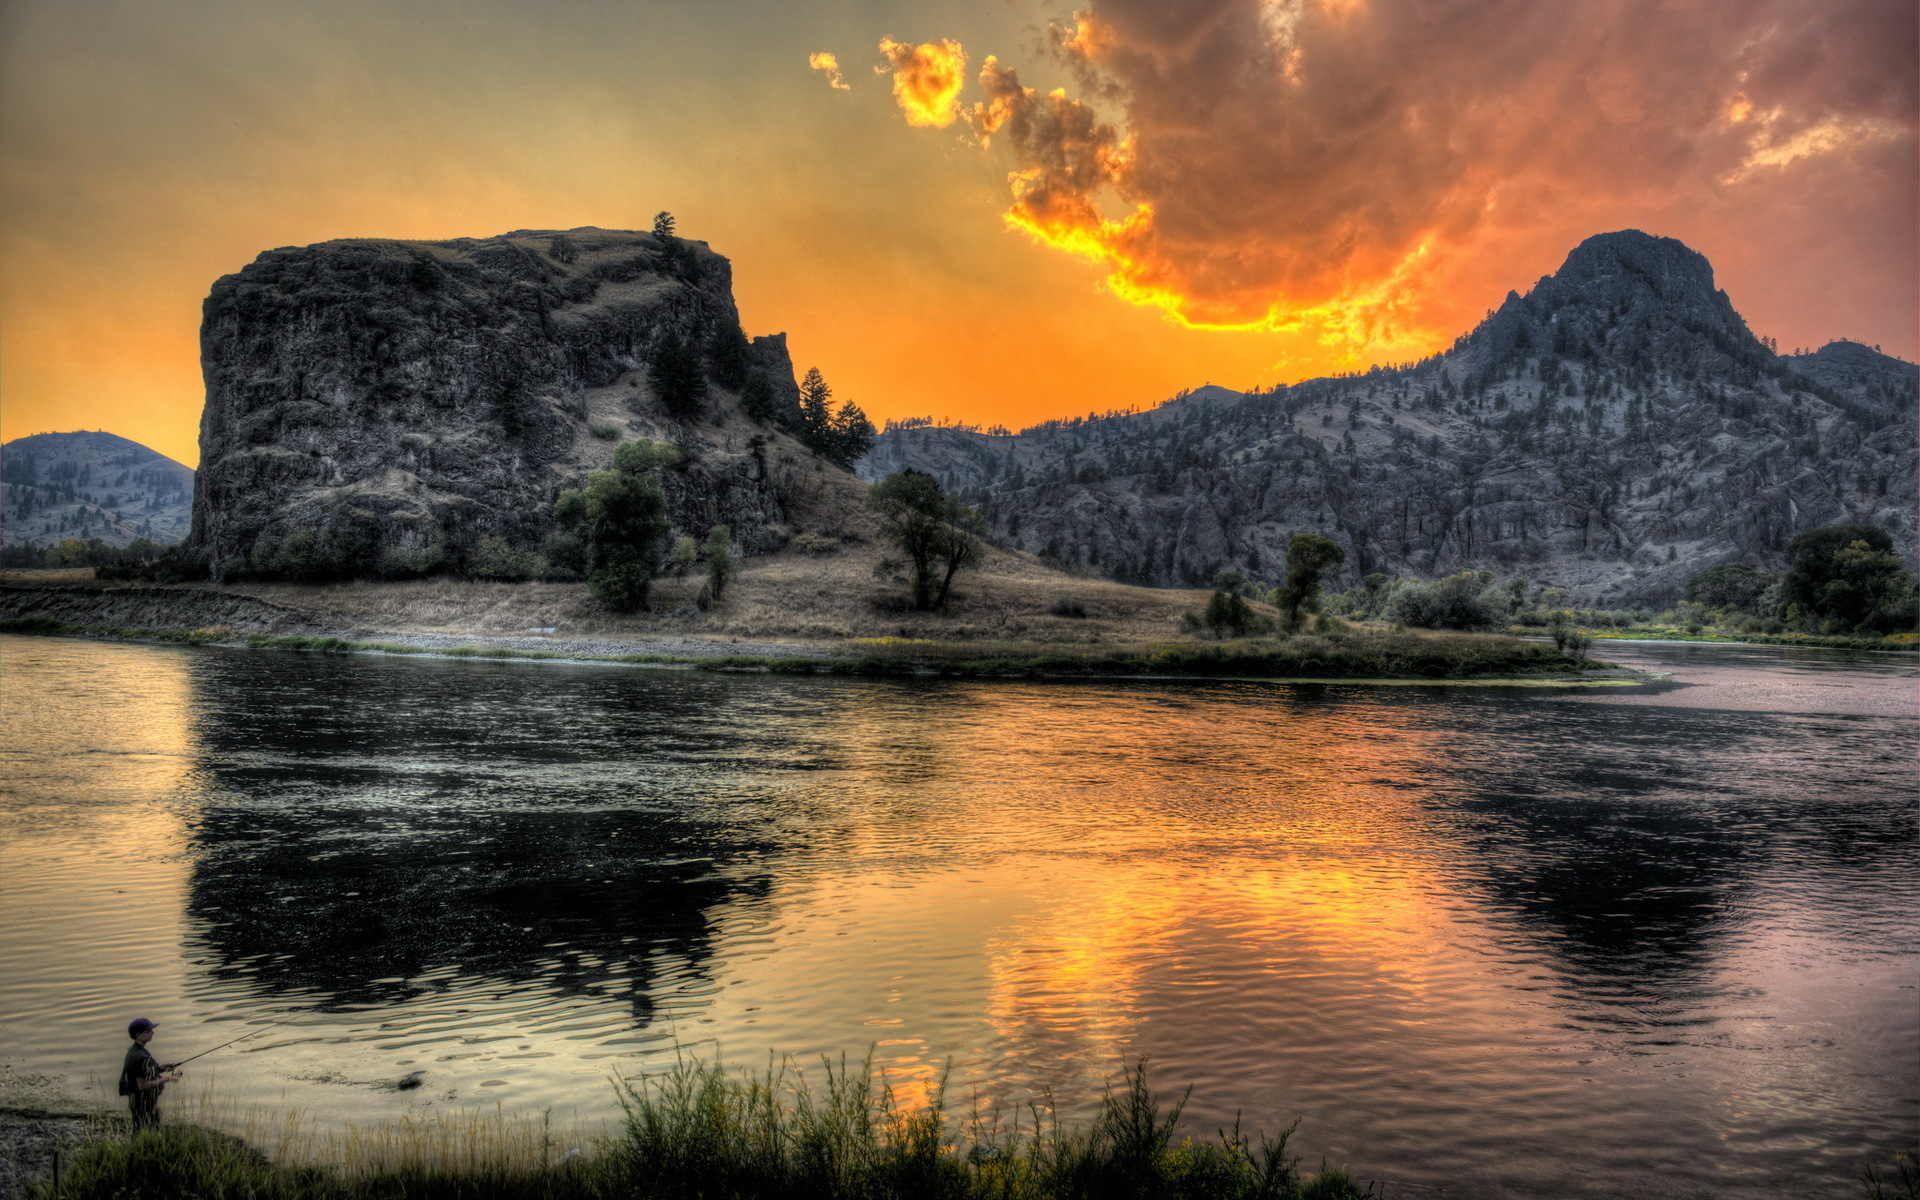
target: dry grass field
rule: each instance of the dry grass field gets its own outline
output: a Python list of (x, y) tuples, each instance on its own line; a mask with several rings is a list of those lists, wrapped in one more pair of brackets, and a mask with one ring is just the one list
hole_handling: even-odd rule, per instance
[(793, 549), (743, 561), (741, 572), (706, 612), (695, 604), (705, 578), (701, 569), (656, 581), (649, 613), (624, 615), (602, 609), (581, 583), (495, 583), (448, 579), (320, 585), (262, 584), (231, 585), (224, 589), (258, 597), (308, 615), (316, 623), (365, 636), (406, 633), (499, 636), (544, 629), (571, 636), (658, 638), (665, 636), (817, 642), (886, 637), (944, 641), (1067, 644), (1132, 644), (1181, 640), (1180, 617), (1203, 607), (1208, 593), (1140, 588), (1064, 574), (1027, 555), (994, 548), (979, 569), (961, 573), (945, 610), (914, 612), (903, 576), (876, 580), (873, 567), (884, 555), (861, 531), (844, 530), (839, 538), (817, 533), (795, 539), (813, 550)]

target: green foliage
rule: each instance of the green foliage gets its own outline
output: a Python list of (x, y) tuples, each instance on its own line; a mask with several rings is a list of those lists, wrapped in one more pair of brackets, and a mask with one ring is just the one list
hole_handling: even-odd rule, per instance
[(1761, 599), (1776, 581), (1775, 576), (1741, 563), (1723, 563), (1696, 574), (1688, 580), (1685, 591), (1686, 599), (1707, 609), (1754, 614), (1762, 612)]
[(706, 354), (712, 378), (730, 391), (740, 392), (748, 382), (752, 371), (750, 344), (744, 332), (736, 322), (720, 320), (713, 325), (706, 347)]
[(618, 440), (622, 431), (619, 425), (608, 423), (591, 423), (588, 427), (589, 434), (598, 440), (613, 441)]
[(1224, 568), (1216, 572), (1212, 583), (1216, 590), (1242, 595), (1247, 594), (1249, 582), (1244, 573), (1232, 568)]
[(541, 554), (548, 562), (550, 574), (561, 577), (576, 578), (584, 574), (586, 569), (586, 544), (581, 534), (573, 528), (565, 528), (552, 532), (542, 541)]
[(587, 488), (563, 491), (556, 504), (556, 519), (582, 542), (589, 588), (596, 598), (615, 611), (634, 612), (646, 606), (656, 557), (670, 526), (664, 492), (656, 473), (660, 468), (678, 460), (678, 451), (666, 443), (640, 439), (616, 446), (613, 470), (590, 473)]
[(1473, 630), (1491, 629), (1499, 625), (1505, 604), (1488, 596), (1492, 577), (1486, 572), (1463, 571), (1430, 584), (1414, 580), (1404, 581), (1395, 587), (1383, 605), (1382, 612), (1386, 619), (1402, 625), (1428, 629)]
[(478, 578), (508, 581), (518, 581), (545, 577), (549, 572), (549, 564), (543, 556), (536, 552), (516, 549), (502, 538), (489, 535), (481, 539), (468, 565), (468, 573)]
[(1216, 590), (1211, 595), (1200, 620), (1201, 625), (1214, 636), (1242, 637), (1262, 624), (1244, 598), (1236, 591)]
[(698, 560), (700, 552), (699, 543), (689, 535), (683, 535), (676, 540), (669, 559), (670, 566), (676, 578), (683, 578)]
[(1893, 632), (1914, 629), (1920, 614), (1920, 593), (1913, 575), (1892, 552), (1892, 537), (1884, 530), (1873, 526), (1830, 526), (1800, 534), (1788, 547), (1791, 564), (1781, 584), (1780, 597), (1789, 619), (1798, 622), (1827, 622), (1839, 626), (1826, 632), (1840, 633), (1853, 629)]
[(1320, 604), (1323, 578), (1327, 571), (1345, 562), (1346, 554), (1343, 548), (1322, 535), (1311, 533), (1298, 533), (1290, 541), (1286, 557), (1287, 578), (1274, 594), (1273, 603), (1280, 610), (1283, 628), (1289, 631), (1299, 628), (1304, 614), (1317, 611)]
[(1594, 637), (1572, 624), (1568, 618), (1568, 614), (1562, 611), (1555, 611), (1549, 630), (1556, 649), (1570, 658), (1584, 661), (1588, 656)]
[[(914, 608), (924, 610), (946, 605), (953, 579), (960, 570), (977, 566), (985, 550), (979, 538), (984, 525), (976, 512), (945, 494), (931, 475), (909, 469), (892, 474), (870, 488), (864, 504), (880, 517), (880, 537), (901, 551), (912, 569), (911, 582)], [(891, 575), (895, 565), (883, 561), (877, 574)]]
[(124, 547), (111, 547), (98, 538), (67, 538), (55, 545), (42, 547), (32, 542), (0, 548), (0, 568), (54, 568), (95, 567), (97, 578), (120, 580), (145, 579), (168, 576), (168, 580), (186, 577), (178, 571), (170, 573), (165, 569), (169, 563), (179, 568), (177, 545), (156, 543), (146, 538), (135, 539)]
[(351, 532), (329, 530), (299, 529), (280, 538), (268, 533), (257, 538), (244, 562), (224, 565), (224, 577), (242, 579), (274, 579), (313, 583), (356, 578), (377, 574), (381, 559), (371, 540)]
[(737, 574), (739, 569), (731, 552), (731, 531), (727, 525), (717, 525), (711, 528), (701, 549), (708, 563), (707, 586), (711, 598), (716, 600), (721, 597), (728, 582)]
[(674, 330), (668, 329), (652, 349), (649, 372), (650, 384), (668, 413), (676, 418), (687, 419), (698, 415), (706, 396), (707, 383), (699, 352)]
[(747, 416), (754, 421), (765, 423), (773, 422), (781, 416), (779, 400), (769, 377), (764, 371), (754, 368), (749, 371), (741, 391), (742, 406)]
[(381, 551), (378, 574), (383, 579), (406, 579), (423, 577), (437, 572), (445, 566), (446, 554), (444, 539), (437, 536), (425, 545), (416, 547), (390, 546)]

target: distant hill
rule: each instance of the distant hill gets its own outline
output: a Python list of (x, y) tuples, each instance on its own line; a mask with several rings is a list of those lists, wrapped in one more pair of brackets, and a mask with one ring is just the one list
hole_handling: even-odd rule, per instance
[(195, 471), (134, 441), (106, 432), (77, 431), (35, 434), (0, 444), (0, 534), (7, 546), (52, 545), (68, 538), (97, 538), (109, 546), (122, 546), (143, 537), (164, 545), (182, 541), (190, 526)]
[(1806, 356), (1779, 356), (1745, 326), (1702, 256), (1677, 241), (1628, 230), (1589, 238), (1524, 297), (1515, 292), (1448, 351), (1420, 363), (1247, 394), (1209, 386), (1149, 411), (1050, 423), (1010, 436), (936, 425), (887, 431), (855, 469), (868, 481), (907, 466), (930, 472), (982, 510), (999, 540), (1064, 564), (1132, 583), (1196, 587), (1227, 566), (1269, 582), (1282, 575), (1285, 546), (1296, 531), (1321, 531), (1349, 548), (1348, 574), (1437, 575), (1471, 567), (1567, 589), (1584, 605), (1620, 608), (1671, 603), (1692, 573), (1734, 559), (1777, 570), (1794, 534), (1823, 525), (1864, 522), (1888, 529), (1902, 558), (1914, 562), (1920, 368), (1853, 342), (1836, 342)]

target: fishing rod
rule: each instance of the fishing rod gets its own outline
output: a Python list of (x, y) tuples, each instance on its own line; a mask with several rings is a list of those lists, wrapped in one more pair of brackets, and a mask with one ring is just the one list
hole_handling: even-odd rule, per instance
[(247, 1040), (291, 1022), (297, 1018), (299, 1014), (282, 1020), (240, 1036), (183, 1060), (167, 1065), (164, 1069), (175, 1070), (198, 1058), (243, 1041)]

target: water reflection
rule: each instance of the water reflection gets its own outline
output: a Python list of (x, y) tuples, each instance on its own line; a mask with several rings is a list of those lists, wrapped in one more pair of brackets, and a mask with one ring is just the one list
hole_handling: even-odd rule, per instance
[[(1915, 910), (1913, 737), (1906, 675), (1824, 665), (1822, 707), (1782, 711), (1806, 669), (1735, 663), (1742, 679), (1623, 694), (1233, 684), (1093, 687), (731, 678), (683, 673), (70, 646), (46, 660), (46, 716), (8, 712), (24, 776), (84, 798), (9, 860), (57, 913), (58, 879), (85, 875), (92, 841), (139, 805), (165, 808), (182, 838), (177, 859), (139, 860), (174, 883), (175, 952), (139, 984), (207, 1021), (299, 1010), (298, 1032), (229, 1067), (250, 1095), (294, 1087), (303, 1108), (356, 1114), (479, 1100), (536, 1108), (597, 1096), (609, 1062), (643, 1070), (688, 1040), (753, 1064), (766, 1051), (875, 1053), (896, 1078), (928, 1082), (948, 1064), (989, 1101), (1049, 1089), (1067, 1113), (1084, 1112), (1125, 1056), (1150, 1052), (1167, 1083), (1195, 1082), (1194, 1123), (1305, 1118), (1304, 1147), (1382, 1177), (1475, 1194), (1629, 1195), (1652, 1176), (1702, 1194), (1800, 1195), (1832, 1176), (1818, 1156), (1848, 1163), (1902, 1145), (1915, 1107), (1888, 1084), (1912, 1069), (1911, 950)], [(185, 687), (155, 687), (150, 704), (190, 714), (174, 725), (181, 767), (119, 792), (76, 751), (69, 717), (108, 681), (165, 662)], [(0, 1012), (32, 991), (31, 1019), (65, 1032), (54, 998), (84, 989), (4, 932), (32, 985), (0, 980)], [(433, 1094), (390, 1098), (314, 1082), (331, 1070), (366, 1079), (426, 1066)], [(135, 751), (95, 737), (116, 763)]]
[[(323, 1008), (374, 1005), (441, 989), (460, 978), (537, 979), (560, 995), (624, 996), (643, 1026), (653, 1012), (652, 976), (663, 955), (697, 973), (710, 952), (712, 911), (767, 890), (763, 837), (661, 767), (714, 776), (719, 742), (700, 733), (715, 696), (588, 686), (583, 696), (529, 690), (499, 669), (365, 672), (334, 660), (264, 661), (255, 656), (202, 676), (197, 734), (213, 793), (195, 823), (190, 907), (211, 974), (270, 997), (287, 994)], [(607, 682), (599, 673), (582, 673), (591, 686)]]

